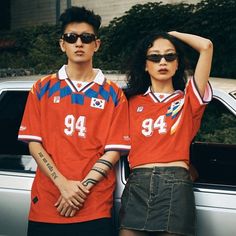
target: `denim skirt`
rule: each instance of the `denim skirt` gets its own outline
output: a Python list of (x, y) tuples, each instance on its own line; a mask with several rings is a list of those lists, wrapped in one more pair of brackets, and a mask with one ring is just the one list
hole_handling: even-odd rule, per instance
[(133, 169), (130, 175), (121, 199), (120, 222), (120, 229), (130, 229), (151, 232), (166, 232), (191, 236), (195, 235), (195, 201), (189, 171), (182, 167), (155, 167), (151, 168), (139, 168)]

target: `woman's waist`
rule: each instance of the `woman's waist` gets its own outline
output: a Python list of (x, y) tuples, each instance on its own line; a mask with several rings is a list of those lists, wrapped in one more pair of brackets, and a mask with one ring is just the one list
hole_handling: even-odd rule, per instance
[(133, 169), (141, 168), (145, 168), (162, 167), (182, 167), (186, 169), (189, 169), (189, 166), (187, 162), (183, 161), (174, 161), (170, 162), (160, 162), (148, 163), (134, 166)]

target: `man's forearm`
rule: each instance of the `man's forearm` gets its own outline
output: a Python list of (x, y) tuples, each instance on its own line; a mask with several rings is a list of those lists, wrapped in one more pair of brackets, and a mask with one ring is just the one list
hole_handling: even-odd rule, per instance
[(89, 192), (87, 188), (79, 181), (66, 179), (58, 170), (52, 159), (48, 154), (41, 144), (36, 142), (30, 142), (29, 145), (29, 149), (32, 156), (33, 156), (37, 163), (41, 171), (52, 180), (52, 182), (56, 185), (62, 196), (68, 204), (76, 209), (83, 204), (86, 197)]
[(57, 186), (59, 182), (59, 178), (64, 180), (65, 178), (58, 170), (55, 165), (52, 159), (48, 154), (41, 144), (41, 143), (34, 142), (30, 142), (29, 145), (29, 149), (32, 156), (33, 156), (42, 172), (52, 180), (56, 186)]
[(97, 161), (92, 168), (88, 174), (84, 179), (82, 182), (85, 187), (86, 185), (86, 188), (90, 189), (99, 182), (107, 176), (109, 172), (120, 158), (120, 153), (116, 151), (108, 151), (99, 159)]

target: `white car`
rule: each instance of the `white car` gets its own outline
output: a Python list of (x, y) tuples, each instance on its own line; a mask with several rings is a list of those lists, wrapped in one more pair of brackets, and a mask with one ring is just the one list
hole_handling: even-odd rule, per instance
[[(236, 228), (236, 150), (236, 80), (230, 79), (211, 78), (211, 83), (213, 90), (214, 98), (206, 110), (200, 132), (191, 147), (191, 161), (196, 170), (196, 179), (194, 185), (197, 213), (197, 236), (236, 236)], [(27, 222), (30, 200), (30, 192), (36, 168), (35, 160), (29, 155), (27, 144), (17, 141), (17, 135), (29, 89), (32, 87), (33, 82), (42, 76), (32, 76), (28, 77), (24, 77), (0, 79), (0, 131), (1, 135), (0, 144), (0, 235), (17, 236), (22, 236), (26, 235), (27, 229)], [(117, 235), (119, 222), (118, 219), (118, 214), (120, 206), (120, 200), (129, 172), (126, 157), (122, 157), (120, 161), (117, 165), (117, 187), (114, 196), (114, 202), (113, 217), (115, 226), (114, 235)], [(123, 85), (124, 75), (106, 76), (110, 79), (115, 80), (118, 84)]]

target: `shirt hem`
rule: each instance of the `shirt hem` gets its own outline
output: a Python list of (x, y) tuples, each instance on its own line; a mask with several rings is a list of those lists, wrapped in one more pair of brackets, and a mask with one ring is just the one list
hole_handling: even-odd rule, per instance
[(30, 221), (46, 223), (59, 224), (64, 224), (77, 223), (90, 221), (102, 218), (111, 218), (111, 214), (104, 214), (102, 215), (97, 215), (92, 217), (86, 218), (88, 217), (83, 217), (79, 218), (77, 217), (65, 218), (67, 217), (62, 217), (62, 219), (54, 218), (35, 217), (29, 217), (28, 220)]

